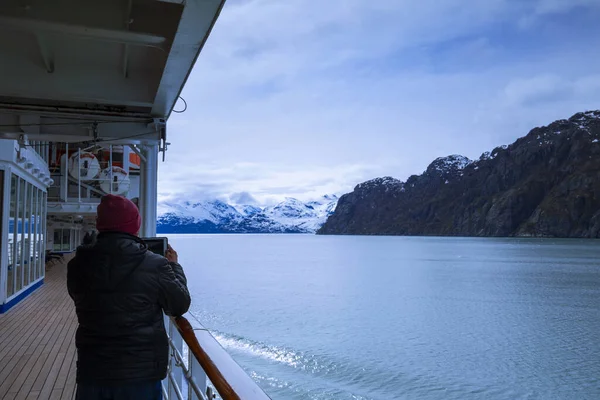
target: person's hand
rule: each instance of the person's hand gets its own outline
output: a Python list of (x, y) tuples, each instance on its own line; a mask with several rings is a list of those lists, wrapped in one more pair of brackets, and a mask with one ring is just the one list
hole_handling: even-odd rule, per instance
[(165, 256), (169, 262), (179, 263), (178, 262), (178, 255), (176, 251), (175, 251), (169, 244), (165, 253)]

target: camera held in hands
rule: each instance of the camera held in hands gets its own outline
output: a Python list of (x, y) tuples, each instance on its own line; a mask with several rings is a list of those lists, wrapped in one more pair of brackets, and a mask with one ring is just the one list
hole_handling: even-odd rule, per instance
[(150, 237), (146, 238), (140, 238), (148, 245), (148, 250), (165, 257), (168, 246), (168, 239), (165, 237)]

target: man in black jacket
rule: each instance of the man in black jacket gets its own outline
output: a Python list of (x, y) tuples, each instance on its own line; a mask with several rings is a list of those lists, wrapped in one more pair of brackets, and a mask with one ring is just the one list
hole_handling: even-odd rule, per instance
[(97, 211), (97, 227), (99, 234), (95, 243), (79, 247), (74, 258), (68, 264), (67, 280), (69, 293), (74, 301), (79, 324), (76, 334), (77, 360), (77, 399), (84, 400), (108, 399), (115, 400), (137, 399), (141, 400), (162, 399), (161, 380), (166, 377), (169, 349), (162, 312), (172, 316), (179, 316), (188, 311), (191, 301), (182, 267), (178, 263), (177, 254), (170, 246), (165, 257), (149, 252), (143, 241), (137, 237), (142, 222), (136, 205), (124, 197), (109, 195), (103, 197)]

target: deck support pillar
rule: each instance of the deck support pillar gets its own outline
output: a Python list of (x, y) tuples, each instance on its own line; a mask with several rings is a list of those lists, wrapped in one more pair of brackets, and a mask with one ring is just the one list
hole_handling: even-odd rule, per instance
[(139, 202), (142, 221), (142, 226), (140, 236), (145, 237), (152, 237), (156, 236), (157, 206), (158, 152), (158, 144), (149, 144), (142, 147), (142, 154), (146, 161), (142, 161), (140, 181), (140, 193)]

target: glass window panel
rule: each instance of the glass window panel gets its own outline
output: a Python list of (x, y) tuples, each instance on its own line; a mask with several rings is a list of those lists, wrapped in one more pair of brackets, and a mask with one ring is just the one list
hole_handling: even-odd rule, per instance
[(40, 189), (36, 188), (36, 207), (35, 216), (36, 214), (35, 223), (35, 236), (36, 234), (35, 243), (35, 278), (37, 279), (41, 276), (40, 269), (40, 260), (43, 256), (40, 245), (41, 243), (41, 201), (42, 193)]
[(18, 254), (17, 259), (16, 280), (15, 293), (21, 290), (23, 286), (23, 273), (26, 256), (24, 249), (25, 226), (24, 219), (25, 221), (26, 186), (26, 182), (19, 177), (17, 209), (17, 228), (18, 232), (17, 251)]
[(39, 278), (42, 276), (41, 267), (42, 260), (44, 259), (44, 255), (42, 245), (42, 217), (43, 219), (42, 211), (43, 213), (42, 199), (43, 193), (41, 189), (38, 189), (37, 206), (37, 211), (36, 215), (37, 221), (37, 244), (36, 273), (36, 277)]
[(36, 188), (36, 227), (35, 231), (36, 233), (36, 237), (35, 244), (36, 242), (35, 253), (36, 254), (35, 261), (35, 275), (36, 279), (40, 277), (39, 261), (43, 256), (41, 249), (40, 243), (41, 239), (41, 203), (40, 205), (42, 193), (40, 189)]
[(40, 251), (39, 274), (40, 277), (43, 277), (45, 272), (45, 262), (46, 242), (47, 238), (46, 233), (46, 193), (42, 191), (41, 193), (40, 200), (41, 211), (40, 215), (41, 219), (40, 238)]
[(32, 185), (25, 181), (25, 187), (26, 195), (24, 204), (23, 231), (23, 283), (24, 287), (28, 286), (31, 280), (30, 274), (31, 268), (31, 220), (32, 198)]
[[(4, 227), (2, 222), (4, 217), (5, 207), (4, 201), (5, 189), (4, 181), (5, 173), (3, 170), (0, 170), (0, 234), (5, 236), (4, 240), (10, 236), (7, 232), (4, 232)], [(1, 278), (3, 271), (2, 265), (4, 258), (4, 254), (0, 254), (0, 284), (4, 284)], [(7, 288), (5, 287), (0, 288), (0, 294), (3, 290)]]
[(38, 245), (39, 241), (39, 215), (38, 217), (39, 207), (38, 201), (39, 195), (39, 189), (33, 186), (32, 209), (31, 213), (32, 217), (31, 227), (32, 226), (31, 240), (32, 252), (32, 261), (30, 269), (31, 278), (32, 282), (38, 278), (38, 269), (39, 247)]
[(60, 229), (54, 229), (53, 242), (53, 250), (56, 251), (61, 251), (62, 247), (61, 245), (62, 237), (62, 230)]
[[(43, 245), (43, 250), (45, 251), (46, 247), (46, 243), (47, 221), (47, 204), (48, 196), (47, 192), (44, 192), (42, 204), (43, 204), (43, 218), (42, 216), (43, 227), (42, 231), (44, 236)], [(45, 265), (44, 263), (44, 268), (42, 271), (42, 275), (45, 275)]]
[[(9, 232), (5, 232), (4, 229), (3, 223), (2, 223), (5, 211), (7, 206), (4, 201), (5, 189), (5, 171), (0, 169), (0, 235), (6, 236), (2, 239), (10, 243), (10, 236)], [(4, 287), (0, 287), (0, 293), (7, 288), (6, 283), (1, 278), (3, 272), (3, 268), (4, 254), (0, 254), (0, 282)], [(10, 254), (10, 247), (8, 247), (9, 252)], [(0, 343), (2, 340), (0, 338)]]
[[(4, 170), (0, 170), (0, 235), (5, 235), (4, 241), (9, 237), (9, 233), (4, 231), (3, 220), (6, 205), (4, 201), (5, 189), (5, 174)], [(3, 271), (2, 265), (4, 260), (4, 254), (0, 254), (0, 284), (3, 284), (3, 282), (1, 278)], [(4, 284), (4, 287), (0, 288), (0, 294), (5, 288), (6, 290), (6, 285)]]
[(62, 249), (63, 251), (67, 251), (70, 250), (70, 229), (62, 229)]
[(38, 274), (38, 278), (43, 276), (43, 268), (45, 260), (44, 245), (44, 239), (45, 237), (43, 229), (44, 223), (44, 216), (43, 211), (44, 207), (43, 202), (43, 194), (44, 194), (42, 190), (38, 190), (39, 195), (38, 200), (38, 215), (39, 219), (38, 242), (38, 252), (39, 256), (38, 259), (38, 268), (37, 266)]
[(31, 200), (30, 202), (31, 208), (29, 213), (30, 219), (29, 225), (30, 229), (29, 237), (30, 243), (30, 247), (29, 251), (30, 257), (29, 274), (31, 283), (35, 280), (36, 264), (35, 259), (36, 261), (36, 234), (35, 230), (36, 226), (36, 202), (37, 188), (31, 184)]
[(17, 241), (16, 209), (17, 200), (18, 178), (13, 173), (11, 177), (9, 215), (8, 262), (7, 287), (7, 296), (11, 296), (14, 292), (15, 285), (14, 285), (16, 265), (16, 259), (17, 249), (16, 245)]

